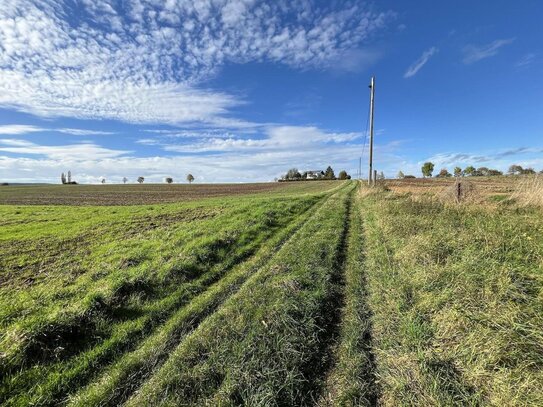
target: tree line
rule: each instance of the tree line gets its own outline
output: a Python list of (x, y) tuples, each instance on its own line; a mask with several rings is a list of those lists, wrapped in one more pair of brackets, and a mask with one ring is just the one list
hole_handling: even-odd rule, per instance
[[(471, 176), (499, 176), (504, 175), (502, 171), (485, 167), (480, 167), (476, 168), (470, 165), (463, 169), (457, 166), (454, 169), (452, 175), (447, 168), (442, 168), (435, 177), (439, 178)], [(537, 173), (532, 167), (524, 168), (519, 165), (515, 164), (510, 166), (507, 172), (507, 175), (529, 175)], [(425, 162), (421, 168), (421, 171), (424, 178), (432, 177), (435, 166), (433, 162)], [(401, 171), (399, 171), (396, 177), (401, 179), (406, 178), (415, 178), (413, 175), (406, 175)], [(542, 174), (543, 174), (543, 170), (538, 173)]]
[(321, 180), (344, 180), (351, 179), (351, 176), (344, 170), (340, 171), (337, 178), (334, 171), (330, 165), (324, 171), (320, 170), (306, 171), (302, 173), (296, 168), (292, 168), (288, 170), (286, 174), (282, 175), (280, 179), (275, 179), (280, 182), (289, 181), (298, 181)]
[[(77, 182), (72, 180), (71, 175), (71, 171), (68, 171), (67, 174), (61, 173), (61, 184), (78, 184)], [(193, 175), (189, 173), (186, 178), (190, 185), (195, 179)], [(138, 184), (143, 184), (146, 178), (140, 175), (136, 180)], [(163, 181), (169, 184), (172, 184), (174, 181), (172, 177), (165, 177)], [(106, 184), (106, 178), (101, 176), (100, 183), (102, 184)], [(123, 184), (125, 184), (130, 180), (126, 177), (123, 177), (122, 180)]]

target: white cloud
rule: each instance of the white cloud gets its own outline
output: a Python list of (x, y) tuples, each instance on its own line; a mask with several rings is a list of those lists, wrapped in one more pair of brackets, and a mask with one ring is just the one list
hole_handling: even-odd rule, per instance
[[(361, 137), (360, 133), (343, 133), (329, 132), (313, 127), (277, 126), (268, 128), (261, 139), (225, 138), (216, 137), (208, 139), (181, 138), (177, 139), (160, 134), (157, 139), (142, 139), (139, 143), (156, 145), (168, 151), (186, 153), (168, 157), (133, 157), (130, 152), (109, 149), (90, 143), (85, 143), (60, 146), (46, 146), (15, 139), (0, 140), (0, 181), (58, 182), (58, 173), (71, 169), (75, 179), (81, 182), (99, 182), (99, 177), (104, 176), (111, 182), (121, 182), (123, 175), (133, 179), (142, 174), (149, 181), (160, 182), (164, 176), (172, 176), (177, 180), (183, 179), (187, 172), (193, 173), (199, 182), (228, 182), (269, 181), (295, 166), (301, 169), (325, 168), (331, 164), (336, 171), (343, 169), (355, 173), (362, 145), (354, 143)], [(20, 157), (2, 156), (1, 152), (30, 155), (35, 157)], [(176, 139), (185, 144), (172, 144)]]
[(191, 2), (158, 2), (154, 0), (132, 0), (120, 2), (86, 0), (77, 4), (77, 17), (70, 1), (52, 0), (4, 0), (0, 13), (0, 105), (41, 116), (115, 119), (137, 123), (206, 123), (217, 126), (234, 127), (252, 126), (252, 124), (228, 117), (231, 109), (243, 101), (239, 97), (201, 87), (201, 81), (211, 76), (227, 62), (270, 61), (300, 69), (329, 67), (332, 61), (358, 47), (384, 26), (393, 13), (377, 13), (356, 3), (351, 3), (340, 9), (316, 6), (310, 1), (295, 1), (284, 3), (258, 1), (226, 0)]
[(0, 152), (4, 152), (16, 154), (33, 155), (40, 155), (52, 160), (98, 160), (118, 157), (130, 153), (130, 151), (124, 151), (105, 148), (89, 142), (78, 144), (54, 146), (44, 145), (39, 145), (25, 140), (9, 139), (0, 139)]
[[(308, 126), (274, 126), (266, 129), (264, 137), (260, 138), (242, 138), (231, 135), (227, 137), (202, 137), (200, 134), (197, 141), (188, 143), (176, 144), (171, 143), (171, 140), (162, 143), (163, 148), (167, 151), (183, 153), (188, 153), (246, 151), (252, 150), (269, 152), (274, 151), (282, 151), (287, 154), (290, 150), (303, 149), (306, 151), (311, 151), (329, 148), (329, 144), (334, 144), (350, 142), (360, 138), (363, 134), (354, 132), (350, 133), (337, 133), (324, 131), (316, 127)], [(155, 138), (151, 140), (156, 144), (160, 144)], [(148, 139), (144, 139), (146, 144), (152, 141)]]
[(30, 133), (43, 131), (43, 129), (39, 127), (31, 125), (0, 125), (0, 134), (3, 135), (17, 135)]
[(41, 132), (56, 132), (74, 135), (79, 135), (83, 136), (88, 135), (107, 135), (116, 134), (112, 132), (82, 129), (66, 128), (45, 128), (37, 126), (31, 125), (25, 125), (13, 124), (11, 125), (0, 125), (0, 135), (18, 135)]
[(531, 53), (527, 53), (529, 54), (525, 54), (515, 65), (515, 67), (520, 68), (524, 68), (530, 65), (535, 61), (536, 55), (537, 54)]
[(425, 65), (432, 56), (438, 52), (438, 47), (432, 47), (424, 52), (413, 64), (412, 63), (404, 74), (404, 78), (409, 78), (417, 74), (420, 69)]
[(54, 131), (67, 134), (79, 136), (94, 135), (109, 135), (116, 134), (113, 132), (105, 131), (89, 130), (85, 129), (63, 128), (60, 128), (56, 129), (51, 129), (48, 131)]
[(502, 39), (496, 40), (488, 44), (479, 46), (473, 45), (467, 45), (463, 50), (464, 54), (463, 63), (466, 64), (470, 64), (492, 56), (496, 55), (501, 47), (510, 44), (514, 41), (514, 37), (509, 39)]

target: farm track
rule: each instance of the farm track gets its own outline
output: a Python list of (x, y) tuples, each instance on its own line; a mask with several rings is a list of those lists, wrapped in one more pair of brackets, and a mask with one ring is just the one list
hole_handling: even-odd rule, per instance
[[(35, 404), (59, 403), (59, 396), (64, 396), (69, 389), (82, 386), (112, 360), (123, 358), (122, 353), (130, 352), (137, 348), (141, 342), (153, 337), (153, 332), (158, 332), (166, 347), (175, 345), (182, 336), (196, 327), (205, 316), (212, 311), (240, 285), (246, 277), (241, 271), (228, 280), (231, 266), (238, 271), (244, 267), (234, 264), (244, 260), (244, 264), (258, 263), (271, 254), (255, 255), (247, 261), (247, 254), (234, 260), (218, 273), (211, 273), (187, 285), (151, 305), (155, 311), (135, 320), (122, 323), (116, 327), (120, 334), (111, 340), (107, 340), (71, 359), (67, 364), (63, 362), (51, 365), (37, 366), (12, 378), (9, 383), (2, 383), (1, 394), (8, 395), (9, 400), (4, 400), (7, 405), (18, 405), (31, 401)], [(9, 389), (24, 389), (24, 384), (32, 384), (32, 377), (39, 374), (41, 376), (48, 375), (50, 379), (33, 394), (29, 401), (29, 395), (24, 391), (18, 394)], [(294, 233), (295, 229), (290, 225), (281, 229), (271, 237), (270, 242), (281, 242), (285, 233)], [(322, 202), (321, 198), (318, 203), (306, 209), (301, 218), (307, 220), (312, 208)], [(160, 329), (169, 323), (172, 334), (171, 338)], [(226, 287), (218, 286), (225, 278), (232, 284)], [(263, 243), (264, 252), (274, 248)], [(214, 292), (215, 296), (206, 294), (218, 285)], [(184, 323), (181, 328), (172, 322)], [(291, 223), (298, 224), (301, 219), (296, 219)], [(160, 365), (160, 356), (154, 362)], [(193, 299), (196, 305), (190, 307)], [(182, 312), (186, 307), (188, 312)], [(176, 315), (179, 320), (173, 320)]]
[(372, 406), (378, 405), (379, 389), (376, 380), (376, 363), (373, 351), (372, 328), (371, 324), (372, 314), (367, 301), (368, 291), (364, 253), (364, 228), (360, 203), (361, 197), (358, 193), (351, 206), (342, 259), (342, 297), (343, 301), (341, 309), (338, 313), (336, 338), (332, 350), (333, 356), (332, 365), (327, 373), (325, 386), (316, 405), (320, 407), (341, 405)]
[[(338, 315), (339, 309), (336, 297), (341, 284), (337, 266), (342, 263), (346, 232), (346, 214), (352, 199), (353, 188), (335, 193), (308, 222), (294, 235), (268, 264), (250, 278), (239, 291), (179, 344), (162, 367), (151, 376), (127, 403), (134, 406), (164, 404), (203, 405), (274, 404), (280, 401), (292, 405), (310, 405), (315, 401), (322, 379), (316, 372), (326, 370), (327, 351), (337, 334), (337, 328), (330, 317)], [(305, 254), (298, 254), (298, 247), (314, 234), (316, 240)], [(292, 372), (279, 373), (293, 362)], [(274, 300), (283, 307), (278, 309), (273, 306)], [(305, 342), (298, 343), (298, 334)], [(330, 304), (337, 305), (329, 312)], [(270, 353), (266, 358), (261, 352)], [(244, 345), (250, 346), (243, 350)]]
[(171, 316), (155, 334), (151, 335), (141, 342), (135, 351), (124, 356), (111, 366), (98, 378), (86, 388), (69, 397), (68, 405), (80, 406), (95, 405), (103, 405), (112, 406), (124, 403), (154, 372), (158, 370), (167, 359), (170, 352), (189, 334), (197, 328), (208, 316), (213, 314), (227, 299), (236, 294), (249, 278), (268, 262), (273, 255), (310, 219), (311, 212), (323, 205), (327, 198), (324, 198), (307, 210), (303, 215), (261, 247), (255, 255), (243, 263), (236, 266), (231, 272), (194, 298), (186, 307), (180, 309)]

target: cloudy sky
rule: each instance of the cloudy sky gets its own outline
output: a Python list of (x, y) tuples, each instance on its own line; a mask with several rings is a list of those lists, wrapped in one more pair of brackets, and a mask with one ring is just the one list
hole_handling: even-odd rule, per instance
[(543, 3), (537, 0), (507, 1), (410, 2), (385, 0), (380, 2), (288, 0), (267, 1), (241, 0), (3, 0), (0, 9), (0, 182), (59, 182), (59, 173), (70, 170), (78, 182), (120, 182), (124, 175), (133, 181), (140, 175), (158, 183), (167, 175), (181, 182), (190, 171), (199, 182), (271, 181), (291, 167), (314, 170), (330, 166), (356, 173), (360, 155), (367, 162), (366, 133), (370, 75), (376, 75), (376, 168), (393, 177), (398, 171), (419, 175), (422, 161), (435, 161), (436, 168), (473, 165), (505, 169), (512, 163), (543, 169), (543, 44), (541, 30)]

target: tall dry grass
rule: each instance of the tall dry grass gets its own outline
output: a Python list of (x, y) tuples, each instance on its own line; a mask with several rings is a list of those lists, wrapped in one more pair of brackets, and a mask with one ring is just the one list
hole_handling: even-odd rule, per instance
[(537, 206), (543, 208), (543, 175), (539, 174), (538, 175), (521, 177), (523, 178), (519, 181), (511, 197), (514, 200), (521, 206)]

